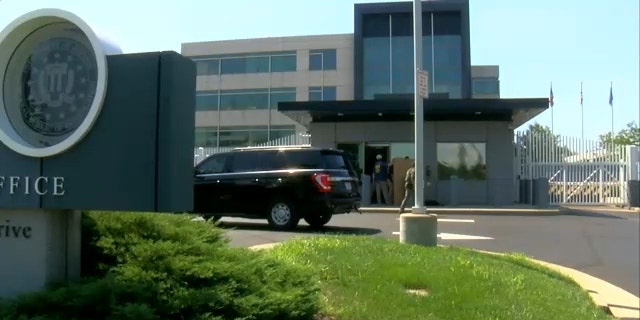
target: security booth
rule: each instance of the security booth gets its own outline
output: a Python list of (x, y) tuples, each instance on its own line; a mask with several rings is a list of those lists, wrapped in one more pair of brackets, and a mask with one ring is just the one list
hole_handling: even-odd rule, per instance
[[(424, 153), (425, 165), (425, 198), (428, 203), (447, 205), (490, 205), (497, 206), (514, 204), (518, 200), (517, 167), (514, 143), (514, 130), (548, 108), (548, 98), (500, 99), (431, 99), (424, 99), (425, 117)], [(369, 186), (376, 155), (381, 154), (386, 162), (391, 163), (395, 159), (414, 158), (414, 104), (412, 99), (383, 99), (377, 100), (285, 102), (279, 102), (278, 110), (309, 129), (313, 146), (342, 149), (349, 154), (355, 167), (362, 172), (363, 184), (363, 194), (371, 193)], [(391, 197), (393, 205), (399, 206), (397, 193), (405, 191), (394, 186)], [(364, 205), (373, 203), (366, 196), (362, 198)], [(394, 171), (395, 180), (404, 175)], [(402, 170), (406, 170), (405, 163)]]

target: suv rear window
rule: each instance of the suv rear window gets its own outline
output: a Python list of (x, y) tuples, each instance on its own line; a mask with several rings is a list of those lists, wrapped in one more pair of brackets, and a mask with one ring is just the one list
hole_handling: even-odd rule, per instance
[(346, 163), (344, 158), (341, 154), (331, 153), (323, 153), (322, 156), (325, 162), (326, 168), (327, 169), (342, 169), (347, 170), (349, 169), (347, 163)]
[(231, 166), (231, 172), (244, 172), (268, 170), (299, 169), (330, 169), (347, 170), (354, 175), (355, 173), (352, 166), (343, 154), (338, 152), (332, 151), (306, 150), (288, 150), (284, 151), (270, 150), (266, 151), (252, 151), (235, 153)]
[(324, 164), (322, 162), (322, 158), (318, 156), (318, 151), (298, 150), (291, 150), (287, 151), (279, 152), (278, 155), (279, 165), (283, 167), (283, 169), (317, 169), (324, 168)]

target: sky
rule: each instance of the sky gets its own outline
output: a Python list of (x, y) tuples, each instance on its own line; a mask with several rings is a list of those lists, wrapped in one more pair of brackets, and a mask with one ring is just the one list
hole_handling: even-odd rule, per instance
[[(632, 121), (640, 124), (639, 41), (639, 0), (470, 0), (471, 60), (473, 65), (500, 65), (501, 98), (547, 98), (552, 82), (555, 105), (552, 111), (548, 110), (525, 125), (535, 122), (551, 127), (553, 114), (553, 129), (556, 134), (580, 138), (584, 129), (585, 139), (596, 139), (601, 134), (611, 131), (611, 119), (613, 115), (615, 131), (619, 131)], [(353, 32), (353, 4), (367, 2), (388, 2), (377, 0), (227, 0), (154, 0), (118, 0), (100, 1), (78, 0), (0, 0), (0, 29), (4, 29), (12, 20), (30, 11), (41, 8), (57, 8), (70, 11), (81, 17), (95, 29), (118, 43), (125, 53), (171, 50), (179, 52), (181, 43), (189, 42)], [(613, 109), (608, 105), (611, 82), (613, 86)], [(583, 85), (584, 107), (580, 107), (580, 91), (581, 81)]]

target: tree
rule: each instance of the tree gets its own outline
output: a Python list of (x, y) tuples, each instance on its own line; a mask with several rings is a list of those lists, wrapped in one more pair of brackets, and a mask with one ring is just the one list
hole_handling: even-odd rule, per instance
[(562, 162), (564, 158), (576, 153), (560, 143), (560, 136), (553, 134), (549, 127), (535, 123), (530, 125), (527, 130), (518, 134), (518, 140), (521, 150), (521, 155), (530, 162)]
[(621, 130), (613, 136), (611, 132), (601, 135), (600, 136), (600, 140), (602, 145), (606, 146), (617, 145), (629, 145), (640, 146), (640, 127), (636, 122), (628, 123), (626, 128)]

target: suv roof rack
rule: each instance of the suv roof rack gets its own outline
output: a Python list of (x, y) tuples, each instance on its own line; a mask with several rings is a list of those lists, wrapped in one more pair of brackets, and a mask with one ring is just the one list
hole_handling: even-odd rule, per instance
[(295, 145), (275, 146), (265, 146), (247, 147), (243, 147), (235, 148), (232, 150), (236, 151), (255, 150), (260, 150), (279, 149), (277, 150), (286, 149), (307, 149), (312, 148), (312, 146), (308, 144), (303, 144), (305, 145)]

